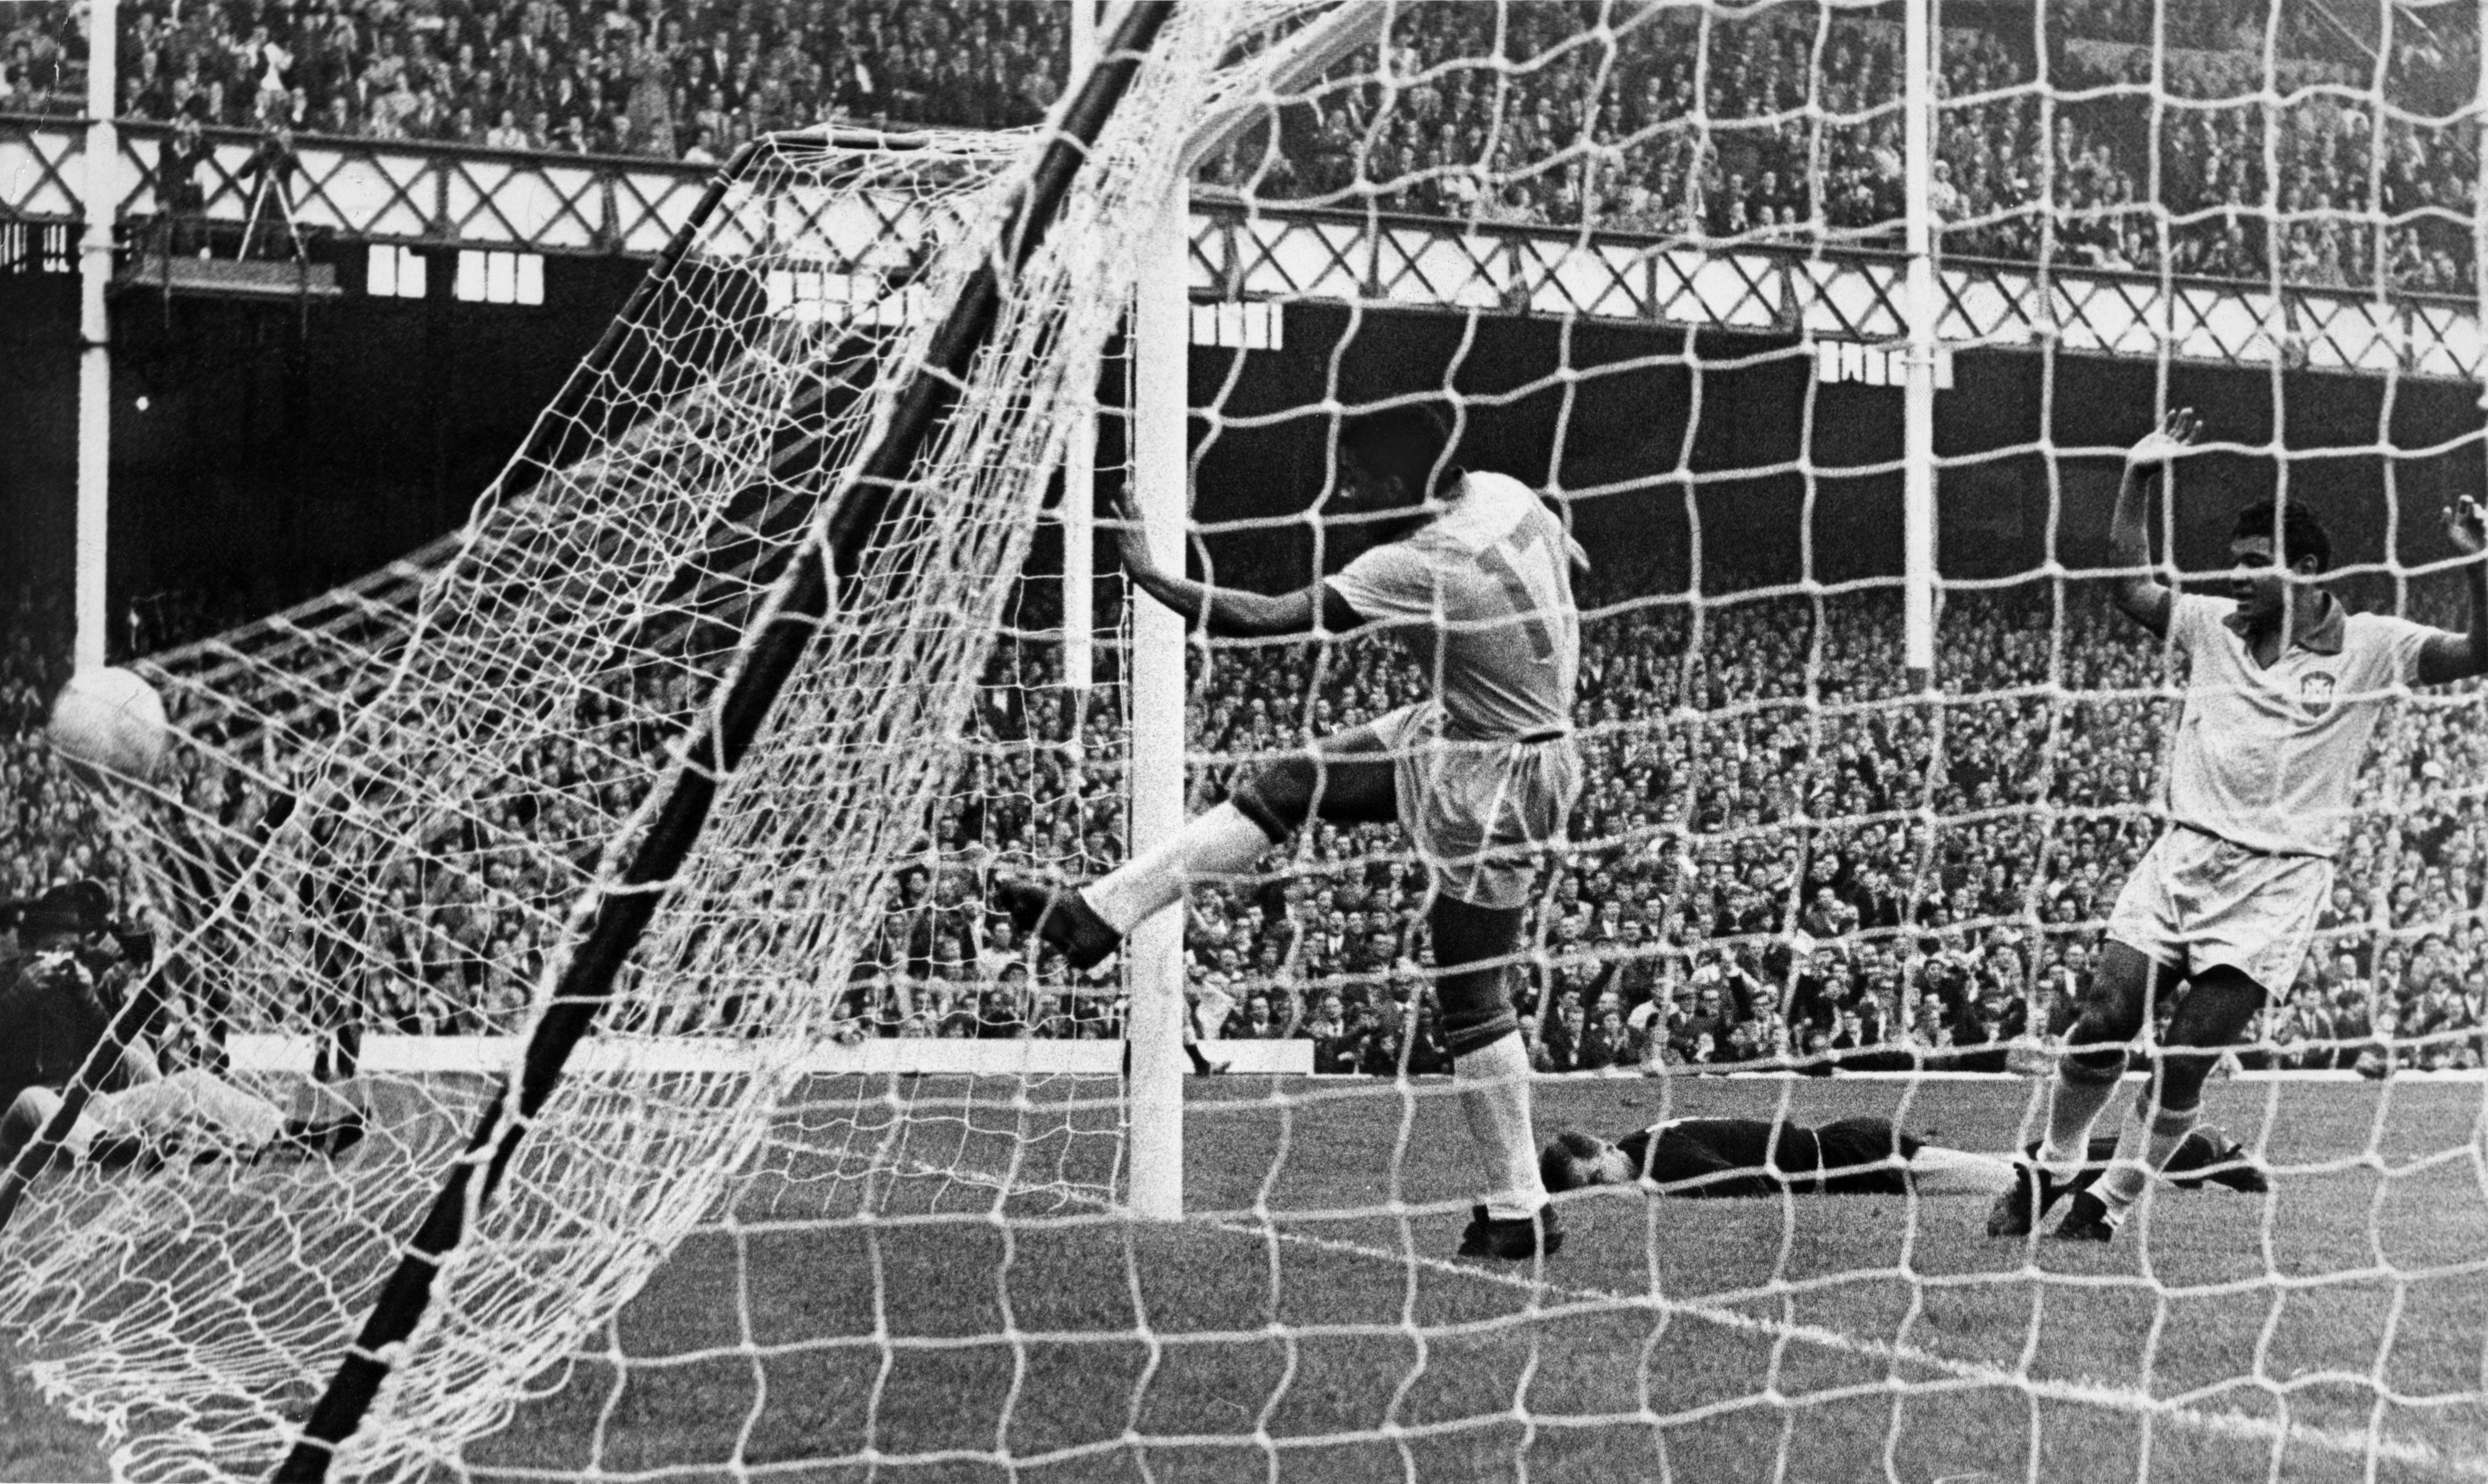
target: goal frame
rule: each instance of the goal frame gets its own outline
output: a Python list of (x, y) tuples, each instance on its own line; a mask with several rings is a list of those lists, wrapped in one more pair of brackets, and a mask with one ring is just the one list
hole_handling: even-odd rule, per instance
[(863, 552), (892, 515), (916, 457), (953, 406), (1001, 311), (1005, 276), (1023, 266), (1047, 236), (1098, 131), (1115, 111), (1173, 10), (1173, 0), (1134, 0), (1055, 126), (1055, 136), (1014, 199), (989, 255), (968, 277), (892, 405), (885, 431), (832, 495), (825, 518), (795, 554), (743, 642), (731, 682), (682, 745), (682, 762), (641, 812), (641, 840), (616, 882), (597, 890), (580, 914), (576, 941), (549, 1004), (531, 1028), (519, 1071), (484, 1107), (465, 1153), (453, 1162), (425, 1217), (273, 1479), (300, 1484), (323, 1480), (342, 1445), (355, 1434), (393, 1366), (396, 1351), (422, 1321), (436, 1277), (499, 1183), (530, 1124), (552, 1095), (571, 1052), (592, 1028), (615, 982), (705, 826), (718, 793), (762, 729), (784, 685), (806, 657), (840, 581), (858, 570)]

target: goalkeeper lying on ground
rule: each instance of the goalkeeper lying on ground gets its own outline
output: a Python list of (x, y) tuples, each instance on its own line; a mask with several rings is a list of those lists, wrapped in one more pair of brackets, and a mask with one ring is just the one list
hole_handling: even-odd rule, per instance
[[(144, 1034), (125, 1043), (62, 1141), (56, 1160), (114, 1165), (182, 1158), (251, 1158), (265, 1153), (335, 1154), (356, 1141), (364, 1128), (361, 1111), (338, 1090), (308, 1082), (297, 1095), (292, 1112), (203, 1068), (164, 1075)], [(0, 903), (0, 1170), (42, 1132), (64, 1102), (63, 1089), (109, 1030), (112, 1015), (80, 955), (105, 929), (110, 904), (99, 884), (84, 881), (57, 887), (29, 902)]]
[[(1550, 1141), (1541, 1153), (1541, 1176), (1550, 1193), (1594, 1186), (1641, 1184), (1654, 1193), (1677, 1196), (1763, 1196), (1786, 1190), (1800, 1193), (1973, 1193), (1993, 1196), (2013, 1184), (2015, 1163), (2006, 1157), (1950, 1149), (1897, 1131), (1886, 1118), (1844, 1118), (1813, 1127), (1783, 1120), (1706, 1117), (1664, 1120), (1611, 1143), (1569, 1130)], [(2239, 1144), (2214, 1126), (2198, 1126), (2163, 1171), (2175, 1185), (2190, 1189), (2212, 1184), (2253, 1192), (2269, 1189), (2265, 1172)], [(2104, 1167), (2114, 1154), (2114, 1137), (2091, 1140), (2090, 1163)]]

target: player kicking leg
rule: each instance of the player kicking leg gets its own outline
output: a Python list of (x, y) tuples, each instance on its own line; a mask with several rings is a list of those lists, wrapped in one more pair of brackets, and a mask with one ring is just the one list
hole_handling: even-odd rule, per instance
[(1245, 874), (1312, 817), (1350, 824), (1398, 820), (1415, 839), (1431, 874), (1428, 908), (1444, 1028), (1465, 1114), (1484, 1160), (1485, 1192), (1461, 1236), (1461, 1254), (1516, 1260), (1556, 1251), (1562, 1238), (1541, 1183), (1531, 1118), (1530, 1071), (1507, 980), (1539, 852), (1557, 842), (1579, 786), (1580, 764), (1569, 729), (1579, 646), (1569, 572), (1585, 562), (1552, 512), (1516, 480), (1452, 468), (1449, 431), (1428, 410), (1402, 406), (1351, 421), (1342, 432), (1337, 509), (1364, 517), (1378, 541), (1334, 578), (1278, 598), (1206, 587), (1157, 568), (1133, 512), (1126, 508), (1122, 562), (1137, 586), (1221, 634), (1266, 636), (1345, 631), (1371, 622), (1391, 629), (1438, 685), (1438, 695), (1265, 766), (1176, 834), (1080, 891), (1005, 882), (996, 891), (1012, 915), (1082, 967), (1103, 961), (1141, 921), (1178, 901), (1188, 879)]

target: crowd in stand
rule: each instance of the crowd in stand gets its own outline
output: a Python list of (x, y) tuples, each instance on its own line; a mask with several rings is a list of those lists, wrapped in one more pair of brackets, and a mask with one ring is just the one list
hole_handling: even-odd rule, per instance
[[(1896, 23), (1817, 17), (1795, 7), (1749, 24), (1706, 23), (1699, 13), (1660, 14), (1602, 44), (1577, 7), (1421, 7), (1381, 67), (1292, 112), (1277, 138), (1247, 138), (1212, 165), (1213, 178), (1255, 191), (1484, 220), (1808, 245), (1820, 240), (1887, 242), (1902, 213), (1901, 34)], [(2429, 128), (2318, 92), (2267, 107), (2262, 48), (2163, 52), (2123, 44), (2056, 47), (2042, 86), (2035, 57), (1990, 32), (1949, 27), (1942, 34), (1934, 204), (1945, 252), (2011, 260), (2049, 255), (2095, 266), (2262, 279), (2277, 266), (2289, 282), (2429, 290), (2467, 290), (2476, 127)], [(2476, 74), (2474, 36), (2466, 46), (2400, 47), (2389, 93)], [(2282, 52), (2275, 69), (2284, 93), (2314, 82), (2366, 86), (2370, 70)], [(2104, 2), (2054, 15), (2055, 36), (2126, 33), (2131, 7)], [(2184, 109), (2154, 109), (2155, 93), (2189, 99)]]
[[(2008, 1043), (2060, 1032), (2078, 997), (2115, 891), (2159, 827), (2148, 806), (2174, 692), (2160, 649), (2090, 593), (2069, 590), (2060, 622), (2046, 587), (1947, 600), (1937, 713), (1905, 700), (1896, 604), (1870, 595), (1825, 601), (1819, 646), (1812, 603), (1799, 598), (1710, 602), (1699, 617), (1681, 602), (1626, 602), (1586, 626), (1577, 720), (1588, 771), (1567, 853), (1548, 858), (1516, 987), (1536, 1059), (1548, 1071), (1909, 1056), (2001, 1067)], [(1000, 648), (980, 693), (957, 787), (931, 826), (937, 851), (905, 878), (848, 987), (850, 1035), (1106, 1037), (1120, 1033), (1113, 967), (1083, 976), (1026, 947), (975, 896), (980, 868), (998, 863), (1088, 879), (1120, 859), (1124, 725), (1111, 683), (1075, 704), (1051, 645), (1029, 639)], [(2488, 741), (2473, 692), (2416, 697), (2398, 706), (2362, 783), (2362, 813), (2304, 975), (2270, 1012), (2251, 1060), (2293, 1066), (2477, 1066), (2488, 1014), (2488, 808), (2472, 781), (2488, 775)], [(1322, 826), (1253, 880), (1201, 885), (1187, 904), (1186, 954), (1195, 1024), (1204, 1039), (1309, 1038), (1321, 1071), (1440, 1071), (1448, 1065), (1428, 983), (1422, 872), (1400, 827)], [(409, 1033), (496, 1029), (519, 1013), (542, 951), (532, 928), (598, 823), (627, 814), (630, 771), (587, 745), (526, 760), (546, 802), (485, 811), (515, 848), (470, 871), (396, 883), (379, 911), (366, 1015)], [(49, 588), (10, 592), (0, 683), (0, 895), (91, 875), (129, 902), (139, 883), (39, 734), (47, 698), (63, 678), (64, 594)], [(1424, 679), (1394, 648), (1355, 640), (1336, 648), (1219, 648), (1192, 687), (1191, 747), (1224, 762), (1194, 773), (1192, 806), (1204, 806), (1249, 760), (1418, 698)], [(194, 781), (192, 802), (243, 828), (254, 804)]]
[[(753, 132), (809, 126), (834, 116), (981, 128), (1016, 126), (1037, 121), (1060, 89), (1067, 47), (1066, 8), (988, 0), (834, 0), (798, 5), (732, 0), (132, 0), (121, 7), (123, 114), (160, 122), (185, 114), (209, 125), (540, 151), (720, 159)], [(35, 14), (0, 39), (0, 108), (76, 108), (80, 45), (64, 7), (26, 7)]]
[[(2402, 21), (2385, 54), (2384, 86), (2401, 109), (2381, 111), (2312, 84), (2374, 85), (2373, 47), (2306, 5), (2284, 4), (2267, 80), (2264, 0), (2168, 6), (2164, 32), (2149, 0), (2061, 0), (2050, 8), (2045, 83), (2034, 44), (1961, 26), (1942, 32), (1936, 205), (1947, 253), (2253, 279), (2467, 293), (2477, 162), (2475, 120), (2430, 126), (2474, 96), (2478, 37), (2462, 16)], [(1207, 167), (1209, 180), (1266, 195), (1504, 222), (1797, 244), (1888, 241), (1902, 210), (1899, 25), (1787, 5), (1737, 22), (1697, 8), (1646, 14), (1604, 33), (1595, 2), (1407, 7), (1379, 61), (1369, 51)], [(827, 0), (801, 6), (742, 0), (135, 0), (122, 9), (124, 112), (134, 117), (550, 151), (720, 158), (750, 133), (841, 117), (880, 123), (1008, 126), (1037, 120), (1061, 87), (1068, 46), (1065, 7), (983, 0)], [(77, 42), (60, 7), (33, 7), (0, 41), (0, 108), (74, 107)]]
[[(2003, 1066), (2005, 1043), (2062, 1031), (2086, 979), (2112, 896), (2158, 829), (2148, 806), (2172, 702), (2160, 650), (2100, 602), (2073, 602), (2059, 635), (2045, 593), (1955, 598), (1943, 617), (1946, 705), (1937, 721), (1901, 697), (1897, 611), (1865, 599), (1831, 604), (1817, 656), (1808, 604), (1759, 602), (1712, 607), (1691, 657), (1684, 606), (1634, 605), (1587, 628), (1579, 713), (1590, 781), (1529, 924), (1535, 948), (1519, 993), (1539, 1063), (1549, 1071), (1802, 1057), (1937, 1056), (1971, 1066)], [(2488, 764), (2470, 695), (2406, 703), (2367, 775), (2365, 814), (2345, 854), (2319, 948), (2248, 1060), (2299, 1066), (2477, 1065), (2488, 1008), (2488, 940), (2477, 916), (2488, 889), (2488, 818), (2475, 792), (2450, 786)], [(1185, 936), (1196, 1025), (1205, 1038), (1311, 1037), (1322, 1070), (1441, 1070), (1447, 1063), (1428, 984), (1422, 873), (1398, 826), (1316, 827), (1264, 877), (1195, 891)], [(1116, 864), (1121, 822), (1110, 759), (1119, 743), (1111, 690), (1095, 693), (1078, 750), (1048, 654), (1004, 652), (979, 710), (982, 749), (938, 829), (952, 860), (998, 857), (1088, 878)], [(1106, 1034), (1095, 988), (1041, 958), (1032, 986), (1006, 921), (978, 911), (967, 872), (920, 875), (875, 950), (874, 999), (858, 1007), (919, 1033)], [(1317, 678), (1309, 650), (1224, 650), (1195, 686), (1192, 747), (1237, 763), (1416, 699), (1423, 678), (1391, 649), (1360, 642), (1331, 655)], [(1196, 775), (1194, 807), (1218, 797), (1223, 770)], [(2002, 694), (2052, 679), (2065, 695)]]
[(40, 737), (52, 697), (69, 677), (69, 593), (65, 585), (0, 587), (0, 900), (27, 898), (59, 882), (90, 877), (105, 882), (117, 900), (127, 900), (131, 883), (121, 856), (104, 835), (91, 795), (77, 786)]

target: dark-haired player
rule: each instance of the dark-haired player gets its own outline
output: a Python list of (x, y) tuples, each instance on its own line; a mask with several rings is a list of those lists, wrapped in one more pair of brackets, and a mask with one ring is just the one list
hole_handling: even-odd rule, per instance
[[(2127, 1068), (2129, 1043), (2147, 1026), (2154, 998), (2176, 996), (2147, 1086), (2117, 1139), (2109, 1168), (2070, 1201), (2055, 1236), (2105, 1242), (2196, 1125), (2202, 1085), (2221, 1050), (2239, 1040), (2269, 994), (2288, 990), (2305, 952), (2354, 811), (2356, 779), (2386, 704), (2406, 686), (2451, 682), (2488, 670), (2488, 581), (2478, 561), (2465, 564), (2470, 631), (2456, 634), (2389, 616), (2351, 613), (2320, 585), (2331, 556), (2328, 534), (2304, 504), (2265, 501), (2239, 513), (2229, 548), (2234, 570), (2226, 598), (2176, 594), (2150, 575), (2146, 486), (2174, 459), (2188, 453), (2200, 428), (2191, 409), (2179, 409), (2130, 451), (2110, 527), (2120, 609), (2184, 656), (2191, 673), (2165, 783), (2168, 827), (2126, 882), (2109, 918), (2106, 942), (2056, 1074), (2046, 1136), (1989, 1217), (1992, 1236), (2023, 1236), (2071, 1185), (2088, 1154), (2090, 1131)], [(2454, 547), (2474, 559), (2484, 547), (2481, 509), (2468, 497), (2444, 515)]]
[[(2002, 1157), (1956, 1150), (1900, 1132), (1886, 1119), (1860, 1116), (1810, 1127), (1783, 1119), (1695, 1117), (1661, 1121), (1611, 1143), (1569, 1130), (1550, 1141), (1541, 1158), (1543, 1183), (1550, 1191), (1638, 1183), (1653, 1193), (1681, 1197), (1758, 1196), (1778, 1193), (1997, 1194), (2019, 1179), (2016, 1162)], [(2267, 1175), (2242, 1147), (2217, 1128), (2195, 1127), (2178, 1146), (2162, 1173), (2180, 1187), (2196, 1188), (2208, 1183), (2254, 1192), (2269, 1189)], [(2087, 1151), (2094, 1165), (2106, 1163), (2113, 1154), (2113, 1139), (2101, 1136)]]
[(1372, 544), (1334, 577), (1278, 596), (1209, 587), (1156, 566), (1137, 514), (1126, 504), (1120, 556), (1135, 585), (1221, 636), (1340, 634), (1371, 624), (1394, 632), (1435, 684), (1435, 695), (1267, 764), (1238, 783), (1230, 800), (1191, 820), (1176, 835), (1077, 892), (1006, 882), (1000, 892), (1014, 914), (1082, 967), (1104, 960), (1140, 922), (1178, 901), (1189, 879), (1246, 873), (1311, 817), (1343, 823), (1401, 823), (1430, 868), (1428, 910), (1442, 1021), (1466, 1118), (1485, 1159), (1485, 1193), (1462, 1235), (1461, 1254), (1514, 1259), (1555, 1251), (1562, 1240), (1541, 1186), (1531, 1118), (1529, 1066), (1507, 981), (1539, 853), (1557, 841), (1580, 783), (1570, 722), (1580, 643), (1570, 573), (1588, 562), (1545, 502), (1515, 479), (1454, 466), (1449, 428), (1431, 409), (1410, 404), (1352, 418), (1340, 431), (1336, 490), (1322, 512), (1340, 533), (1363, 532)]

